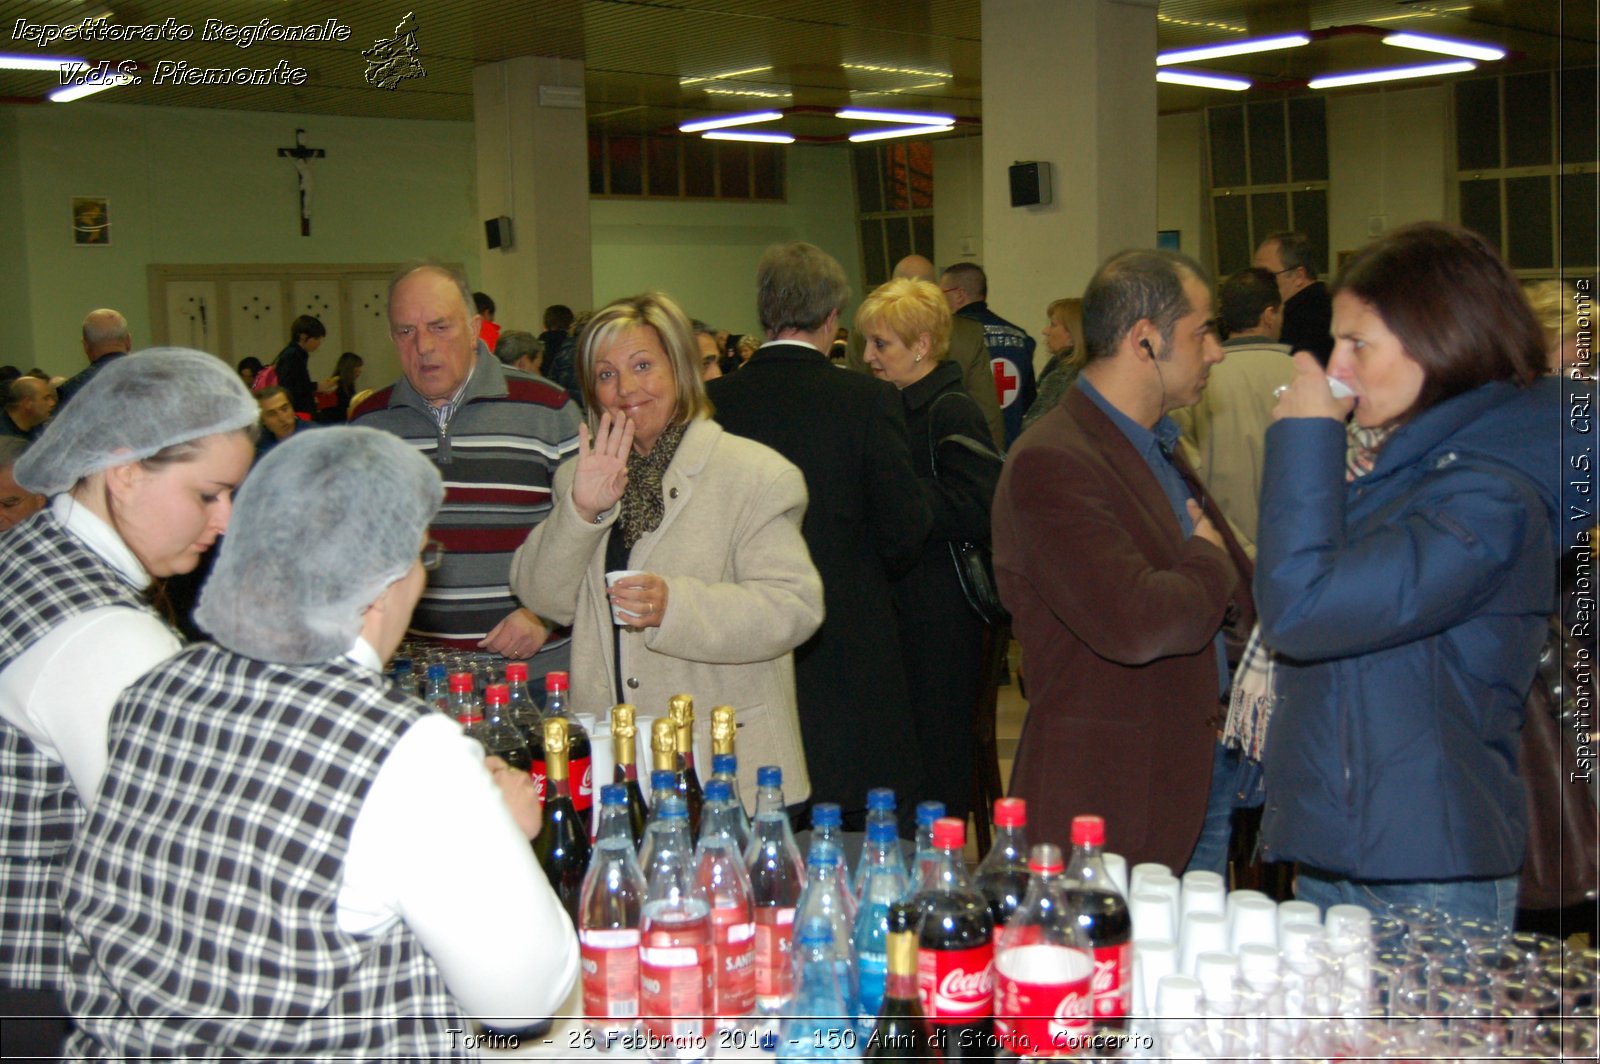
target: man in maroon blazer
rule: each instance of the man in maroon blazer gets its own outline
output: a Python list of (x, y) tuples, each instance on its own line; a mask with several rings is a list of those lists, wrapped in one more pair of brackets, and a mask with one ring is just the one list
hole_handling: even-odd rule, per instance
[(1084, 293), (1083, 313), (1088, 362), (1064, 404), (1042, 416), (1013, 446), (994, 501), (993, 522), (996, 577), (1023, 651), (1031, 705), (1015, 760), (1011, 791), (1030, 805), (1030, 834), (1066, 846), (1073, 814), (1098, 813), (1107, 819), (1107, 846), (1135, 862), (1157, 861), (1182, 870), (1201, 832), (1227, 674), (1222, 632), (1226, 623), (1247, 634), (1252, 617), (1249, 562), (1175, 447), (1179, 430), (1167, 413), (1194, 404), (1223, 353), (1211, 327), (1211, 292), (1198, 264), (1172, 251), (1129, 251), (1113, 257), (1099, 269)]

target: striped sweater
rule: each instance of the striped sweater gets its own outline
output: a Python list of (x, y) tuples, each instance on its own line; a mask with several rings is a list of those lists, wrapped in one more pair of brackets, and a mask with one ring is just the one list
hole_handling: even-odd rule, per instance
[[(519, 604), (508, 586), (512, 553), (551, 509), (551, 487), (558, 464), (576, 452), (580, 413), (563, 390), (544, 379), (506, 366), (480, 351), (469, 381), (446, 425), (440, 427), (427, 403), (404, 378), (370, 396), (354, 413), (351, 423), (392, 432), (413, 445), (434, 462), (444, 481), (447, 495), (430, 533), (447, 548), (441, 566), (432, 572), (412, 620), (412, 633), (469, 650)], [(529, 670), (535, 675), (567, 666), (569, 632), (555, 630)]]

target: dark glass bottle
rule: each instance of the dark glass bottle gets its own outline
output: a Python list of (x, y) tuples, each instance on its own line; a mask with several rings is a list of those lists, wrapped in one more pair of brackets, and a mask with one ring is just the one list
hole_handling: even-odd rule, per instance
[(668, 715), (674, 726), (676, 734), (677, 760), (676, 769), (678, 773), (677, 791), (685, 800), (689, 815), (691, 830), (697, 838), (704, 801), (703, 789), (697, 773), (693, 748), (693, 733), (694, 713), (692, 696), (685, 694), (677, 694), (670, 699)]
[(636, 760), (636, 708), (630, 704), (622, 703), (614, 706), (611, 712), (611, 730), (613, 746), (614, 772), (613, 782), (623, 787), (626, 795), (627, 818), (636, 853), (643, 839), (647, 817), (647, 808), (639, 781)]
[(917, 931), (921, 913), (914, 902), (898, 902), (889, 908), (887, 948), (888, 964), (882, 1005), (879, 1011), (875, 1029), (865, 1044), (865, 1058), (871, 1060), (943, 1060), (942, 1046), (933, 1038), (932, 1027), (922, 1009), (917, 988)]
[(469, 732), (482, 743), (488, 754), (499, 757), (513, 767), (523, 772), (530, 772), (532, 768), (532, 755), (519, 730), (510, 722), (508, 710), (508, 690), (505, 684), (490, 684), (485, 688), (483, 720)]
[(544, 748), (548, 792), (543, 811), (543, 827), (533, 843), (533, 849), (551, 885), (573, 922), (573, 927), (578, 927), (582, 884), (591, 856), (587, 819), (575, 809), (571, 796), (568, 769), (568, 736), (566, 719), (555, 717), (544, 722)]

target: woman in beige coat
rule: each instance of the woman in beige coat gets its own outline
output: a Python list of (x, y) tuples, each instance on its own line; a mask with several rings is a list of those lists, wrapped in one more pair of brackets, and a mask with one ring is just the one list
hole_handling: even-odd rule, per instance
[[(737, 710), (740, 792), (754, 796), (757, 767), (779, 765), (790, 803), (806, 799), (810, 790), (796, 708), (791, 650), (815, 632), (823, 618), (821, 582), (800, 533), (808, 496), (801, 472), (775, 451), (724, 431), (710, 418), (689, 321), (673, 301), (656, 292), (617, 301), (596, 314), (580, 336), (577, 369), (590, 422), (580, 429), (579, 455), (558, 468), (553, 509), (514, 556), (511, 585), (526, 606), (555, 623), (572, 623), (572, 702), (574, 711), (602, 714), (623, 700), (648, 713), (664, 713), (670, 696), (687, 692), (703, 705), (730, 704)], [(607, 590), (605, 573), (618, 570), (638, 571)], [(709, 713), (697, 717), (698, 740), (709, 745)], [(628, 624), (613, 624), (613, 606)]]

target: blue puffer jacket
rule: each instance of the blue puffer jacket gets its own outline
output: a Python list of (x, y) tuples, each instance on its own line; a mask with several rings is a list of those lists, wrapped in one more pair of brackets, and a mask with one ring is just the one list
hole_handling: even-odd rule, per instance
[(1498, 381), (1439, 404), (1393, 433), (1368, 476), (1346, 484), (1344, 427), (1329, 419), (1287, 419), (1268, 429), (1255, 589), (1265, 643), (1280, 653), (1279, 698), (1264, 753), (1267, 801), (1262, 827), (1264, 853), (1270, 860), (1295, 860), (1358, 879), (1431, 880), (1509, 875), (1521, 867), (1526, 845), (1525, 799), (1517, 765), (1524, 702), (1555, 601), (1562, 413), (1560, 383), (1550, 378), (1526, 390)]

